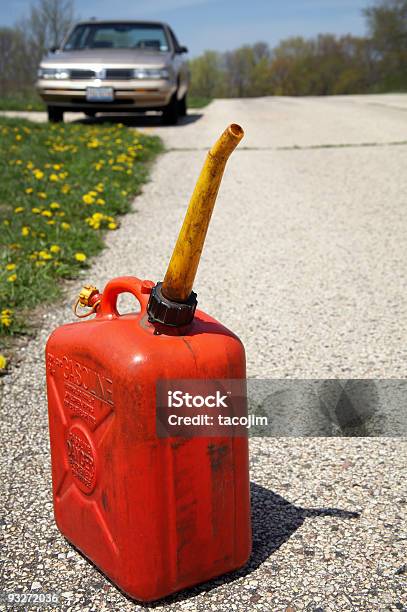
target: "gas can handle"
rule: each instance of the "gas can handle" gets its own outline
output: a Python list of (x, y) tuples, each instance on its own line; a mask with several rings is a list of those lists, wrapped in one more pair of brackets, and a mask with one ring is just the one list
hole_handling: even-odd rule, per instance
[(136, 297), (140, 304), (141, 308), (141, 315), (145, 314), (151, 290), (154, 286), (154, 282), (147, 280), (141, 280), (136, 277), (130, 276), (124, 276), (110, 280), (107, 284), (103, 292), (98, 315), (108, 317), (118, 317), (121, 315), (117, 310), (117, 299), (120, 293), (130, 293)]

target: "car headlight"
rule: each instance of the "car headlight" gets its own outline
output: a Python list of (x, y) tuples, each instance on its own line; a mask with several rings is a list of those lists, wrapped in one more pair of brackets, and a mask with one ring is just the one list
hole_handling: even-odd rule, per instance
[(41, 68), (41, 66), (38, 70), (38, 77), (44, 79), (67, 79), (70, 77), (69, 70), (65, 69), (55, 68), (57, 69), (51, 68)]
[(170, 74), (167, 68), (136, 68), (133, 72), (134, 78), (139, 79), (155, 79), (153, 80), (162, 79), (170, 79)]

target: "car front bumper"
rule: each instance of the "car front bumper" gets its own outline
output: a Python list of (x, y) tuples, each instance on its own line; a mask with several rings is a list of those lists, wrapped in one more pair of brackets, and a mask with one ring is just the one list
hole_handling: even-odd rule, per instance
[[(47, 79), (39, 79), (36, 85), (39, 95), (48, 106), (55, 106), (65, 108), (69, 110), (116, 110), (151, 110), (164, 108), (170, 101), (172, 96), (176, 90), (176, 84), (166, 80), (152, 80), (140, 82), (139, 80), (113, 81), (104, 80), (96, 84), (94, 80), (76, 82), (69, 80), (60, 81)], [(104, 88), (111, 87), (114, 92), (114, 100), (110, 102), (102, 101), (95, 102), (87, 100), (87, 87), (95, 88), (99, 86)]]

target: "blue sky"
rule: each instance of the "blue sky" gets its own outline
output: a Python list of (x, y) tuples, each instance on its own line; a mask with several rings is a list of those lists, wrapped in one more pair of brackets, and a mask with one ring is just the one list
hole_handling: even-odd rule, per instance
[[(373, 0), (113, 0), (76, 0), (75, 4), (77, 17), (86, 19), (92, 16), (109, 19), (147, 19), (167, 21), (173, 28), (181, 42), (189, 47), (191, 56), (197, 55), (206, 49), (216, 49), (221, 51), (235, 48), (243, 44), (262, 40), (273, 46), (280, 40), (292, 35), (312, 36), (320, 32), (362, 35), (365, 31), (365, 23), (361, 11), (365, 6), (373, 4)], [(0, 25), (10, 25), (27, 13), (31, 0), (0, 0)]]

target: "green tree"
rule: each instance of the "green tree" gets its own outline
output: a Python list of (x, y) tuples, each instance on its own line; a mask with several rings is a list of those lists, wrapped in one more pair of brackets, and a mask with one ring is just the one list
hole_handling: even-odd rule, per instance
[(224, 81), (224, 73), (222, 68), (221, 55), (214, 51), (206, 51), (204, 54), (190, 61), (191, 80), (190, 89), (191, 96), (200, 96), (208, 98), (221, 97), (224, 91), (223, 87)]
[(371, 7), (365, 9), (364, 13), (367, 19), (368, 28), (373, 48), (376, 54), (379, 76), (378, 89), (385, 91), (394, 89), (401, 90), (407, 90), (407, 0), (382, 0)]

